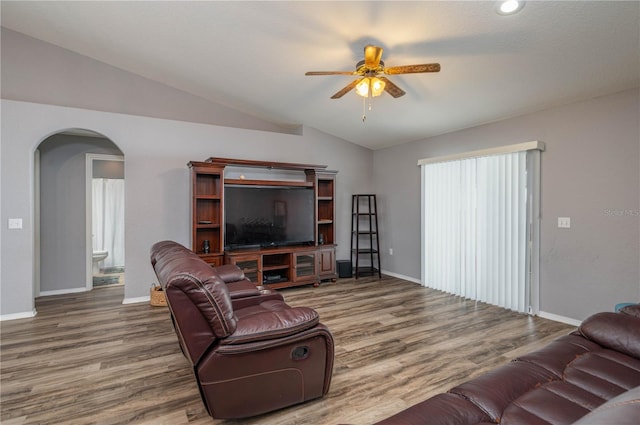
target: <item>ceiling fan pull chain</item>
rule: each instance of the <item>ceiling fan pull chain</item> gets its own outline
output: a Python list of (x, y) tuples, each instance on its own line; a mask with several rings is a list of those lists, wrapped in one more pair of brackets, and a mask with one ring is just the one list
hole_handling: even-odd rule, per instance
[(362, 122), (365, 123), (366, 119), (366, 98), (363, 97), (363, 109)]

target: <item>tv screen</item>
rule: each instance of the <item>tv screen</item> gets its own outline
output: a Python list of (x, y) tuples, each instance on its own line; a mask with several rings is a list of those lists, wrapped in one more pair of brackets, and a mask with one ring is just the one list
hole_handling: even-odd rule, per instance
[(299, 187), (261, 186), (236, 186), (230, 185), (225, 187), (225, 200), (224, 204), (225, 222), (225, 250), (230, 250), (254, 247), (282, 246), (289, 245), (310, 244), (314, 243), (314, 192), (312, 188)]

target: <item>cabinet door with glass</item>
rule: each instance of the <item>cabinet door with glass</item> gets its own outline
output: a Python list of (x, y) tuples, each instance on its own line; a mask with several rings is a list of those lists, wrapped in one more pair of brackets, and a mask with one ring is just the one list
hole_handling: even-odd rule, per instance
[(293, 278), (294, 282), (307, 281), (312, 281), (317, 280), (317, 268), (316, 251), (310, 251), (308, 252), (298, 252), (293, 254), (294, 269)]
[(262, 258), (260, 254), (246, 254), (244, 255), (237, 255), (229, 256), (229, 263), (237, 265), (244, 273), (247, 278), (253, 282), (257, 284), (261, 284), (262, 280)]

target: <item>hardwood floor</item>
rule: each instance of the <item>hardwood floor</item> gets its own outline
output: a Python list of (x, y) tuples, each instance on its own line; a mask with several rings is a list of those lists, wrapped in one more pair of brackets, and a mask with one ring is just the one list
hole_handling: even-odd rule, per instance
[(570, 326), (462, 299), (395, 278), (340, 279), (337, 283), (326, 283), (317, 288), (307, 287), (286, 289), (283, 293), (288, 304), (309, 306), (316, 309), (334, 336), (336, 347), (334, 372), (330, 392), (325, 398), (255, 418), (237, 421), (214, 420), (205, 413), (190, 367), (180, 351), (166, 308), (144, 304), (122, 305), (123, 286), (97, 288), (90, 292), (40, 298), (36, 303), (38, 314), (35, 318), (1, 322), (1, 423), (5, 425), (26, 424), (206, 424), (210, 425), (235, 424), (285, 425), (294, 424), (370, 424), (533, 349), (575, 329)]

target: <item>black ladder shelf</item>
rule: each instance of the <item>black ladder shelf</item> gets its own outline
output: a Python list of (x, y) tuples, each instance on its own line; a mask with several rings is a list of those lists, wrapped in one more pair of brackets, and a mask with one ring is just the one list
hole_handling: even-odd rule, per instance
[[(361, 276), (378, 274), (381, 279), (381, 271), (379, 251), (377, 208), (376, 195), (372, 194), (356, 194), (352, 196), (352, 226), (351, 251), (355, 266), (354, 273), (356, 279)], [(364, 259), (368, 260), (366, 265), (360, 265), (360, 256)]]

